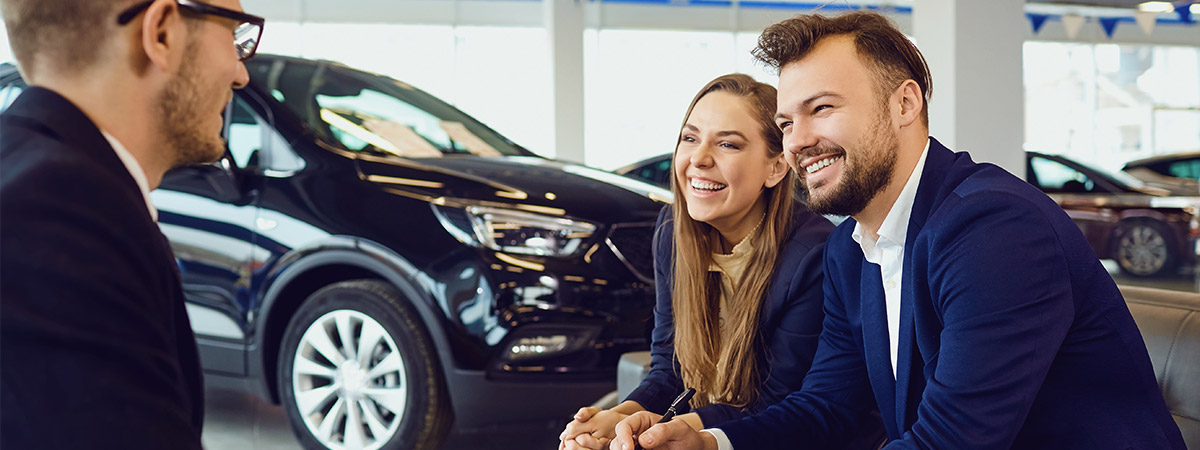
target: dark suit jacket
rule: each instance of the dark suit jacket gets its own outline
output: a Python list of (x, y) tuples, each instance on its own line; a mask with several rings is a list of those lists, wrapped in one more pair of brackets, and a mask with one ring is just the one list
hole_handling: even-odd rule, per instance
[[(727, 405), (710, 405), (696, 409), (706, 426), (712, 426), (742, 417), (781, 400), (800, 385), (812, 361), (821, 327), (822, 313), (822, 258), (824, 243), (833, 226), (827, 219), (809, 212), (802, 204), (797, 204), (793, 230), (788, 240), (781, 245), (778, 267), (774, 274), (763, 274), (772, 278), (760, 315), (760, 331), (765, 349), (761, 352), (760, 371), (766, 378), (759, 391), (759, 401), (745, 410)], [(660, 213), (654, 239), (656, 292), (655, 325), (652, 336), (652, 357), (650, 374), (628, 397), (650, 411), (662, 414), (683, 388), (674, 354), (672, 296), (673, 221), (670, 206), (666, 206)]]
[(0, 118), (0, 285), (0, 448), (199, 449), (203, 414), (203, 389), (197, 349), (185, 310), (177, 269), (168, 244), (151, 217), (137, 184), (96, 126), (72, 103), (52, 91), (34, 87), (23, 93)]
[(738, 450), (823, 445), (854, 416), (878, 404), (894, 448), (979, 449), (1184, 449), (1184, 444), (1160, 394), (1143, 340), (1118, 290), (1082, 234), (1060, 207), (1038, 190), (994, 165), (974, 163), (966, 153), (954, 153), (932, 139), (908, 227), (904, 258), (897, 378), (893, 379), (880, 267), (865, 261), (860, 247), (851, 237), (854, 221), (849, 219), (832, 234), (826, 249), (825, 322), (814, 363), (802, 389), (760, 415), (721, 426)]

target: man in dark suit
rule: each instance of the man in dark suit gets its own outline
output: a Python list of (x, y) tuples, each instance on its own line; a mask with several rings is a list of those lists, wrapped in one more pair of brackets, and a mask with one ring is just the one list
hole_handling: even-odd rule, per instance
[(200, 449), (204, 405), (202, 376), (175, 263), (166, 239), (159, 231), (149, 194), (169, 168), (183, 164), (211, 162), (223, 155), (222, 113), (233, 91), (249, 82), (242, 60), (253, 54), (263, 19), (241, 13), (237, 0), (214, 0), (212, 4), (178, 0), (3, 0), (3, 17), (21, 73), (30, 86), (0, 117), (0, 358), (0, 448)]
[(754, 54), (780, 70), (778, 115), (788, 162), (802, 175), (814, 212), (853, 216), (831, 234), (826, 249), (825, 319), (814, 362), (801, 389), (762, 413), (700, 434), (674, 422), (653, 427), (653, 415), (633, 416), (618, 426), (614, 448), (631, 450), (635, 433), (645, 448), (761, 449), (838, 447), (836, 439), (856, 417), (878, 405), (890, 440), (885, 448), (986, 449), (1128, 449), (1184, 449), (1182, 438), (1161, 397), (1144, 343), (1115, 284), (1082, 235), (1061, 208), (1034, 188), (995, 165), (974, 163), (966, 153), (953, 153), (928, 135), (926, 105), (932, 82), (919, 51), (886, 19), (874, 13), (853, 13), (839, 17), (799, 16), (766, 29)]

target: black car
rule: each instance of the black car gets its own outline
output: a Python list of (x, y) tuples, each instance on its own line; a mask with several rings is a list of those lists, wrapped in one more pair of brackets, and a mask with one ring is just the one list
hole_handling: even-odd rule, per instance
[[(180, 168), (169, 173), (153, 196), (161, 226), (176, 254), (208, 384), (243, 389), (284, 406), (299, 440), (309, 448), (434, 448), (454, 424), (460, 431), (565, 417), (614, 389), (616, 365), (622, 352), (647, 349), (654, 294), (650, 245), (654, 221), (669, 192), (602, 171), (538, 157), (446, 103), (403, 82), (329, 62), (261, 55), (247, 62), (251, 85), (237, 92), (226, 114), (227, 155), (218, 164)], [(0, 65), (0, 111), (26, 87), (12, 65)]]
[[(1072, 218), (1084, 233), (1100, 258), (1115, 260), (1121, 271), (1141, 278), (1173, 275), (1179, 267), (1193, 265), (1197, 258), (1197, 238), (1200, 234), (1200, 197), (1147, 185), (1126, 174), (1104, 172), (1061, 156), (1026, 151), (1027, 166), (1026, 180), (1051, 196)], [(671, 153), (646, 159), (616, 170), (618, 174), (669, 188)]]

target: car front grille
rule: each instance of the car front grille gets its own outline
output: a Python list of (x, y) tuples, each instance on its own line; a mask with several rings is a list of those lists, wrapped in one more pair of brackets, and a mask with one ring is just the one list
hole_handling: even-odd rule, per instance
[(652, 283), (654, 278), (652, 244), (654, 223), (614, 224), (605, 242), (631, 272), (644, 282)]

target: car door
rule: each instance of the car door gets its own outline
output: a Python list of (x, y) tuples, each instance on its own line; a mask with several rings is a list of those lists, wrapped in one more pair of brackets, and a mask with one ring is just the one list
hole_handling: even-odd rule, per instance
[(259, 157), (265, 138), (271, 131), (264, 120), (250, 108), (244, 94), (236, 96), (227, 111), (224, 132), (229, 149), (222, 160), (211, 165), (181, 167), (168, 173), (159, 189), (151, 195), (158, 209), (160, 228), (170, 241), (178, 263), (190, 318), (200, 351), (203, 366), (207, 373), (243, 376), (246, 372), (246, 348), (250, 326), (248, 313), (255, 303), (254, 274), (267, 253), (256, 245), (257, 207), (258, 192), (252, 168)]

